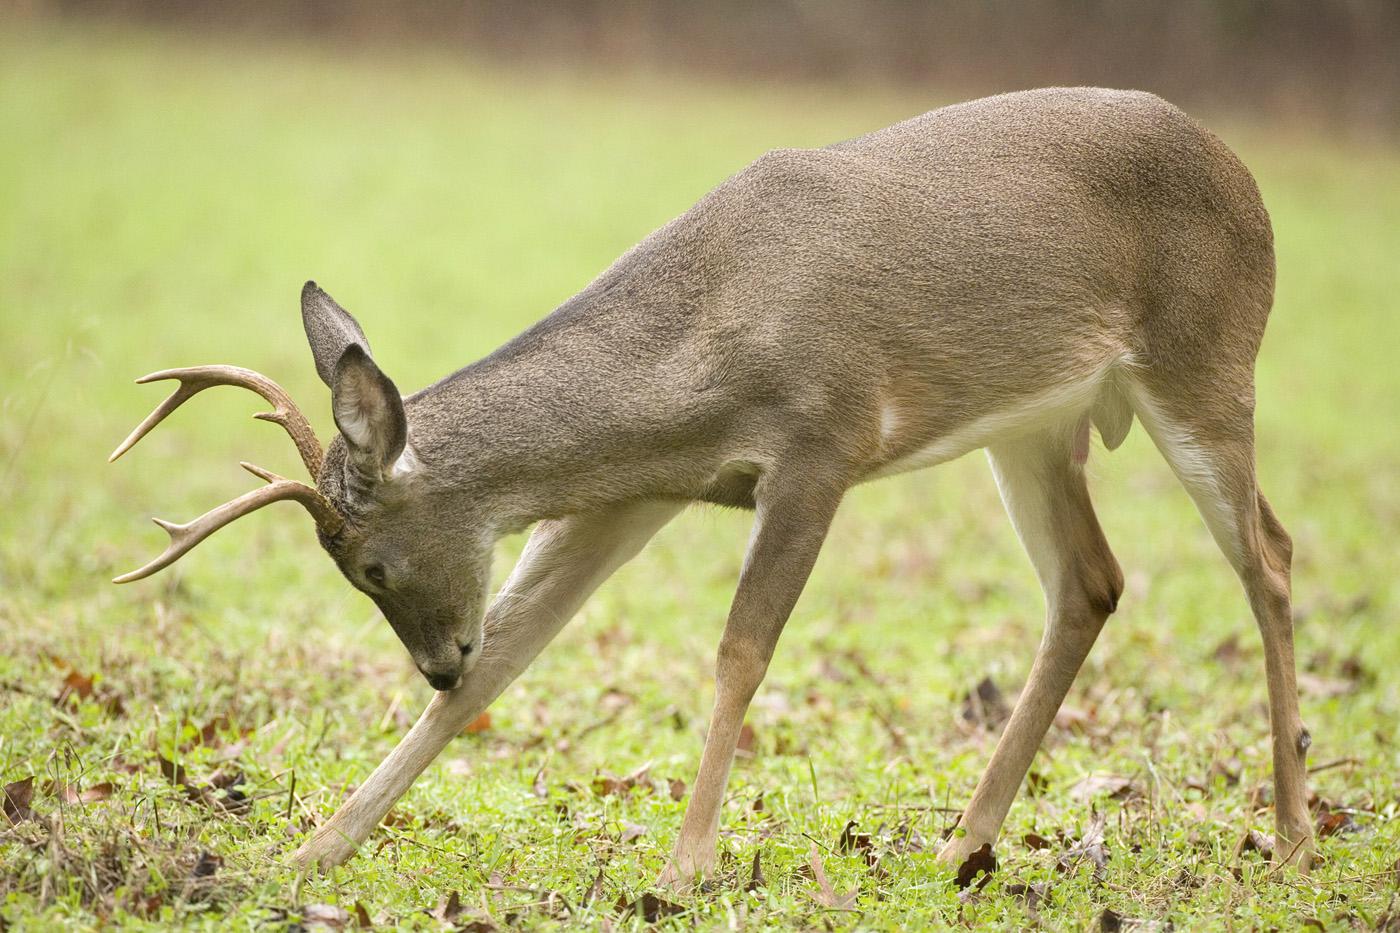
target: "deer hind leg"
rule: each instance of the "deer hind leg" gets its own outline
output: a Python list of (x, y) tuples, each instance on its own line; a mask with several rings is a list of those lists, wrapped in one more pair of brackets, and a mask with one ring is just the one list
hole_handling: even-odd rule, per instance
[[(1252, 414), (1248, 406), (1220, 404), (1221, 412), (1198, 403), (1169, 405), (1165, 390), (1160, 401), (1141, 387), (1135, 391), (1134, 407), (1151, 437), (1193, 499), (1214, 538), (1241, 581), (1262, 638), (1269, 700), (1275, 788), (1276, 858), (1307, 870), (1315, 852), (1307, 801), (1306, 752), (1312, 740), (1300, 717), (1297, 691), (1291, 607), (1291, 539), (1257, 486), (1255, 471)], [(1237, 393), (1234, 397), (1251, 397), (1252, 393)]]
[(1027, 682), (989, 764), (959, 822), (958, 831), (938, 854), (942, 862), (956, 866), (984, 845), (992, 845), (1039, 746), (1109, 614), (1115, 610), (1122, 587), (1122, 575), (1093, 511), (1076, 445), (1081, 426), (1077, 421), (1026, 438), (990, 447), (988, 451), (1002, 499), (1042, 584), (1047, 604), (1046, 627)]

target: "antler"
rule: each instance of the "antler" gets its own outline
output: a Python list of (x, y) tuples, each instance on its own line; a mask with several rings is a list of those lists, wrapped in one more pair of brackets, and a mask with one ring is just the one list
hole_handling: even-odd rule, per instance
[(181, 385), (143, 421), (130, 434), (109, 457), (109, 463), (121, 456), (173, 411), (191, 397), (209, 387), (220, 385), (240, 386), (254, 391), (276, 407), (273, 411), (256, 414), (254, 418), (280, 424), (289, 434), (313, 480), (318, 477), (323, 457), (322, 448), (310, 424), (286, 392), (273, 381), (254, 371), (232, 365), (209, 365), (160, 371), (136, 379), (141, 384), (160, 380), (177, 379)]
[[(109, 462), (116, 460), (189, 398), (214, 385), (233, 385), (251, 389), (275, 406), (273, 411), (256, 414), (256, 418), (281, 425), (289, 434), (313, 479), (318, 478), (323, 458), (322, 448), (305, 416), (281, 387), (258, 372), (230, 365), (212, 365), (159, 371), (136, 380), (140, 383), (171, 379), (179, 380), (180, 386), (141, 422), (109, 457)], [(320, 528), (328, 534), (335, 534), (344, 526), (344, 518), (315, 487), (283, 477), (244, 461), (240, 466), (269, 483), (232, 500), (183, 525), (154, 519), (171, 537), (166, 550), (146, 566), (113, 579), (115, 583), (124, 583), (143, 578), (165, 568), (214, 532), (238, 518), (271, 503), (284, 500), (297, 501), (308, 510)]]
[(114, 578), (113, 583), (125, 583), (146, 577), (168, 566), (214, 532), (238, 518), (273, 502), (288, 500), (299, 502), (309, 511), (319, 526), (329, 534), (334, 534), (344, 525), (344, 519), (320, 492), (307, 484), (285, 478), (250, 463), (240, 462), (243, 468), (266, 481), (269, 485), (246, 493), (185, 524), (175, 524), (158, 518), (153, 520), (168, 533), (171, 540), (164, 552), (144, 567)]

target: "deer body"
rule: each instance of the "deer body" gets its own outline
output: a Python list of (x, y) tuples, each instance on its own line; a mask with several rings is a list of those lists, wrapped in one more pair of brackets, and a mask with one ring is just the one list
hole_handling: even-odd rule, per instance
[[(1005, 503), (1047, 593), (1047, 628), (1026, 688), (955, 836), (941, 855), (954, 863), (994, 839), (1045, 731), (1122, 589), (1122, 576), (1094, 515), (1082, 473), (1091, 422), (1111, 450), (1139, 418), (1193, 497), (1244, 585), (1266, 643), (1281, 856), (1306, 865), (1312, 851), (1303, 766), (1308, 739), (1298, 714), (1288, 604), (1290, 542), (1253, 480), (1253, 367), (1272, 300), (1272, 230), (1251, 176), (1225, 146), (1170, 105), (1146, 93), (1050, 88), (940, 109), (873, 134), (818, 150), (781, 150), (762, 157), (625, 255), (576, 297), (491, 356), (404, 400), (374, 364), (359, 326), (323, 292), (308, 284), (302, 309), (318, 370), (331, 387), (339, 434), (328, 447), (315, 490), (342, 520), (319, 523), (322, 541), (350, 580), (375, 598), (439, 694), (397, 750), (297, 855), (304, 866), (344, 860), (445, 744), (529, 663), (597, 585), (688, 501), (754, 508), (755, 529), (718, 653), (715, 714), (667, 881), (682, 887), (713, 867), (720, 803), (742, 721), (845, 490), (858, 483), (987, 448)], [(498, 537), (534, 524), (537, 529), (507, 585), (483, 614), (487, 559)]]

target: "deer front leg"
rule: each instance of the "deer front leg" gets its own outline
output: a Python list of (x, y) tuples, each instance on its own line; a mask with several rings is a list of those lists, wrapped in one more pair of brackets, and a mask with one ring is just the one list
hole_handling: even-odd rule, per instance
[(692, 795), (686, 810), (674, 854), (658, 883), (682, 891), (712, 872), (715, 862), (720, 809), (746, 710), (764, 675), (784, 625), (805, 584), (841, 497), (839, 488), (794, 487), (776, 490), (767, 498), (760, 489), (753, 536), (718, 651), (715, 706)]
[(453, 691), (437, 693), (407, 735), (344, 804), (293, 856), (293, 863), (302, 870), (331, 868), (347, 860), (440, 752), (518, 676), (602, 582), (631, 557), (682, 507), (675, 502), (632, 503), (601, 514), (573, 516), (538, 524), (515, 568), (487, 612), (482, 656), (463, 684)]

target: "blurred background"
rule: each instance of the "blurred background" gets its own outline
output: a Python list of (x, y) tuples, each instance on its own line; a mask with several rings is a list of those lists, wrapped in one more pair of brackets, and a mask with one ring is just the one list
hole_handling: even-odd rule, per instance
[[(8, 782), (76, 758), (94, 774), (219, 718), (250, 730), (240, 766), (286, 801), (289, 768), (303, 816), (270, 802), (247, 824), (170, 803), (197, 830), (274, 901), (285, 887), (269, 866), (284, 840), (327, 812), (401, 734), (428, 691), (372, 605), (341, 581), (297, 508), (274, 507), (226, 528), (161, 576), (120, 589), (106, 582), (164, 547), (147, 515), (185, 520), (251, 487), (240, 458), (298, 478), (302, 467), (281, 432), (249, 420), (257, 400), (233, 390), (202, 394), (114, 466), (104, 457), (166, 391), (130, 380), (161, 368), (224, 361), (263, 371), (290, 390), (325, 438), (334, 430), (298, 319), (300, 284), (313, 277), (360, 319), (385, 372), (411, 392), (486, 353), (558, 305), (644, 236), (771, 147), (826, 145), (957, 100), (1023, 87), (1085, 83), (1149, 89), (1177, 102), (1233, 146), (1257, 177), (1276, 229), (1279, 292), (1259, 365), (1258, 445), (1262, 485), (1296, 541), (1294, 589), (1305, 706), (1317, 761), (1348, 760), (1316, 777), (1323, 796), (1396, 812), (1400, 695), (1390, 671), (1399, 666), (1400, 379), (1400, 5), (1392, 0), (1027, 0), (1023, 2), (458, 2), (119, 0), (0, 1), (0, 646), (0, 778)], [(733, 786), (791, 822), (774, 843), (784, 873), (870, 799), (964, 800), (997, 734), (957, 712), (982, 680), (1014, 693), (1041, 628), (1041, 595), (980, 456), (854, 490), (840, 517), (751, 718), (759, 739)], [(1255, 812), (1268, 761), (1257, 639), (1236, 582), (1150, 443), (1136, 429), (1119, 452), (1093, 458), (1095, 501), (1129, 582), (1119, 610), (1071, 698), (1081, 725), (1052, 734), (1045, 796), (1012, 810), (1014, 839), (1057, 806), (1085, 811), (1066, 791), (1090, 770), (1140, 774), (1148, 746), (1165, 810), (1148, 812), (1139, 842), (1197, 862), (1189, 841), (1150, 834), (1188, 826), (1228, 853)], [(691, 509), (613, 582), (495, 710), (495, 726), (433, 769), (403, 807), (494, 827), (497, 857), (573, 866), (576, 854), (528, 789), (548, 763), (550, 788), (654, 763), (658, 775), (690, 777), (706, 722), (713, 651), (742, 555), (746, 515)], [(588, 805), (654, 828), (607, 869), (640, 890), (659, 867), (681, 806), (664, 795)], [(436, 878), (479, 885), (470, 862), (410, 874), (364, 859), (346, 883), (370, 904), (413, 899)], [(1398, 855), (1396, 822), (1328, 844), (1340, 872), (1380, 874)], [(55, 911), (54, 872), (1, 838), (0, 886)], [(1252, 897), (1223, 882), (1143, 894), (1163, 911)], [(75, 670), (125, 704), (58, 708), (51, 697)], [(1186, 785), (1228, 758), (1236, 781), (1197, 798)], [(1135, 855), (1118, 846), (1116, 892), (1136, 890)], [(70, 840), (111, 829), (97, 810), (66, 825)], [(412, 824), (437, 846), (468, 845), (458, 830)], [(115, 910), (116, 887), (72, 900)], [(165, 838), (172, 860), (189, 855), (180, 827)], [(162, 782), (148, 755), (141, 794)], [(522, 543), (502, 543), (498, 578)], [(941, 817), (927, 815), (916, 831), (934, 839)], [(1240, 926), (1291, 925), (1250, 913)], [(192, 774), (215, 752), (191, 748)]]
[(1093, 0), (877, 0), (859, 3), (816, 0), (690, 2), (686, 0), (561, 0), (524, 4), (503, 0), (425, 0), (388, 4), (372, 0), (255, 0), (233, 4), (212, 0), (11, 0), (28, 17), (75, 17), (111, 23), (140, 23), (251, 37), (294, 37), (363, 45), (429, 43), (472, 58), (535, 66), (617, 72), (651, 70), (737, 80), (792, 80), (934, 88), (961, 98), (1048, 84), (1145, 88), (1183, 104), (1240, 108), (1278, 118), (1309, 119), (1370, 134), (1394, 135), (1400, 123), (1400, 5), (1388, 0), (1180, 0), (1164, 4)]

